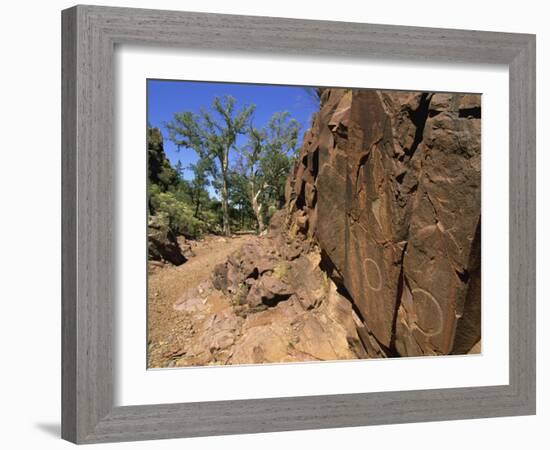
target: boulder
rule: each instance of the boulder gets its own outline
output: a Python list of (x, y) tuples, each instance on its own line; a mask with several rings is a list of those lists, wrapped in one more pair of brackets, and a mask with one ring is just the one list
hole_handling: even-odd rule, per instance
[(187, 259), (182, 252), (175, 234), (170, 230), (167, 231), (161, 227), (158, 227), (151, 223), (148, 227), (148, 261), (161, 261), (168, 262), (174, 265), (180, 265), (186, 262)]
[(180, 248), (182, 254), (188, 259), (195, 256), (191, 243), (183, 236), (178, 236), (177, 238), (177, 242)]
[(303, 255), (290, 263), (287, 278), (293, 287), (300, 302), (305, 309), (312, 309), (320, 305), (327, 294), (327, 282), (322, 272), (319, 267), (319, 263), (320, 259), (319, 255), (315, 253), (307, 256)]
[(254, 307), (262, 305), (273, 306), (280, 302), (289, 298), (294, 293), (291, 287), (285, 282), (270, 275), (262, 276), (257, 282), (255, 282), (251, 287), (246, 298), (247, 303), (251, 306)]
[(219, 290), (230, 295), (243, 294), (243, 290), (252, 285), (254, 280), (262, 276), (273, 272), (277, 259), (275, 250), (270, 240), (266, 238), (261, 244), (257, 242), (247, 243), (230, 255), (226, 262), (216, 265), (212, 271), (211, 280), (214, 287)]
[(241, 327), (241, 336), (232, 347), (232, 355), (228, 362), (232, 364), (270, 363), (300, 361), (316, 361), (354, 359), (366, 356), (353, 323), (349, 322), (351, 315), (347, 308), (352, 308), (348, 300), (334, 296), (320, 307), (310, 310), (305, 310), (293, 295), (286, 301), (279, 303), (274, 307), (248, 316)]

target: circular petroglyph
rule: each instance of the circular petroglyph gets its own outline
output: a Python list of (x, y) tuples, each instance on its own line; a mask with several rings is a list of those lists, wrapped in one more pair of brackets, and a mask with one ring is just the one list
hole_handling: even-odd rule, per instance
[(369, 288), (374, 291), (380, 291), (382, 287), (382, 277), (380, 269), (377, 263), (373, 259), (369, 258), (365, 258), (365, 263), (366, 281)]
[(422, 326), (421, 321), (417, 320), (416, 324), (419, 331), (428, 337), (437, 336), (443, 331), (443, 311), (438, 301), (430, 293), (423, 289), (419, 288), (416, 288), (412, 290), (414, 308), (418, 318), (419, 316), (419, 310), (425, 312), (419, 317), (424, 317), (428, 316), (430, 319), (434, 316), (430, 312), (435, 312), (436, 320), (430, 327)]

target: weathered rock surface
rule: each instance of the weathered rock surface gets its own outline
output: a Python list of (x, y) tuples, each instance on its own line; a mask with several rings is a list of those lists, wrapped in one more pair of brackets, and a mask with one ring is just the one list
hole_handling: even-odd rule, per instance
[(159, 261), (168, 262), (175, 265), (181, 265), (187, 261), (178, 242), (176, 235), (171, 231), (159, 226), (150, 220), (148, 227), (148, 261)]
[(180, 248), (181, 253), (188, 259), (195, 256), (195, 252), (193, 250), (192, 241), (188, 241), (184, 236), (179, 235), (178, 237), (177, 235), (177, 241), (178, 245)]
[(172, 231), (168, 230), (162, 225), (158, 225), (155, 221), (155, 216), (150, 217), (148, 227), (148, 258), (149, 262), (155, 261), (161, 264), (168, 263), (178, 266), (184, 263), (190, 258), (195, 256), (191, 242), (187, 240), (184, 236), (176, 236)]
[(479, 95), (411, 93), (389, 91), (326, 89), (321, 96), (321, 107), (304, 139), (299, 159), (286, 187), (290, 232), (316, 242), (321, 249), (324, 269), (356, 306), (361, 316), (357, 330), (370, 357), (468, 353), (481, 338), (480, 277), (481, 104)]
[(350, 359), (365, 358), (367, 354), (358, 334), (351, 302), (339, 293), (336, 286), (320, 268), (321, 258), (319, 252), (302, 239), (291, 239), (285, 233), (282, 223), (277, 226), (274, 218), (269, 234), (244, 245), (212, 270), (211, 280), (187, 291), (173, 305), (175, 313), (189, 317), (186, 344), (171, 348), (165, 356), (177, 366), (223, 364), (243, 364)]

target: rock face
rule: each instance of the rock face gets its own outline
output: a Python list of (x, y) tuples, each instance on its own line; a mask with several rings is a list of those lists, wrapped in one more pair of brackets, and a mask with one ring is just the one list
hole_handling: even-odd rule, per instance
[(319, 244), (324, 269), (358, 309), (361, 317), (358, 332), (369, 355), (374, 357), (431, 355), (469, 352), (481, 338), (481, 284), (480, 280), (481, 198), (481, 107), (479, 95), (414, 93), (389, 91), (325, 89), (321, 97), (321, 107), (305, 137), (293, 175), (287, 180), (286, 193), (290, 231)]

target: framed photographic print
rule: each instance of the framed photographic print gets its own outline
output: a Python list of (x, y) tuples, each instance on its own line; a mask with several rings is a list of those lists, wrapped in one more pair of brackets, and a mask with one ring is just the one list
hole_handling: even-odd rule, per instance
[(535, 40), (531, 35), (85, 6), (63, 10), (63, 438), (79, 443), (199, 436), (530, 414), (535, 412)]

